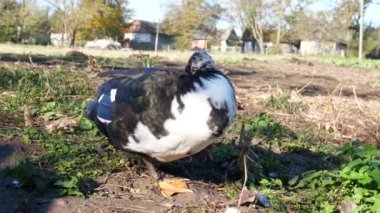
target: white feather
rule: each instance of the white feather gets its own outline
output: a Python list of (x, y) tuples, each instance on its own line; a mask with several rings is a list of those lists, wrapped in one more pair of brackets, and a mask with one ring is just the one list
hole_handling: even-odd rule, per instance
[(115, 100), (116, 95), (117, 91), (117, 89), (111, 89), (110, 94), (111, 103), (112, 102), (116, 101)]
[(103, 123), (107, 124), (111, 122), (111, 120), (104, 119), (98, 116), (97, 117), (99, 120), (100, 121)]
[(229, 120), (231, 121), (234, 119), (236, 111), (236, 103), (235, 94), (232, 86), (227, 78), (221, 75), (217, 75), (215, 78), (207, 79), (201, 79), (204, 88), (197, 88), (198, 93), (199, 92), (204, 93), (209, 97), (210, 97), (212, 104), (213, 102), (214, 107), (218, 108), (222, 107), (222, 103), (226, 102), (229, 110), (228, 112)]
[(104, 96), (104, 94), (103, 94), (99, 97), (98, 102), (99, 103), (100, 103)]

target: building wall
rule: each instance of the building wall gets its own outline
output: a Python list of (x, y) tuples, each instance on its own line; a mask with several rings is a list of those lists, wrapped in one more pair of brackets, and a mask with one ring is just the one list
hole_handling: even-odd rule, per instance
[(193, 40), (191, 43), (191, 49), (207, 49), (207, 40)]
[(152, 35), (147, 33), (125, 33), (124, 36), (125, 41), (126, 39), (130, 39), (128, 40), (136, 42), (141, 43), (147, 43), (152, 42), (153, 38), (152, 40)]
[(328, 42), (310, 41), (301, 41), (300, 47), (300, 51), (301, 55), (345, 55), (346, 53), (346, 48), (341, 46), (334, 42)]
[[(155, 42), (156, 36), (155, 34), (141, 33), (126, 33), (125, 32), (124, 37), (125, 40), (129, 40), (128, 47), (133, 48), (131, 49), (146, 50), (154, 50), (155, 46)], [(161, 50), (169, 50), (173, 49), (173, 45), (174, 41), (172, 37), (166, 35), (160, 34), (158, 38), (158, 49)]]
[(52, 45), (57, 46), (68, 46), (69, 44), (69, 37), (67, 33), (51, 33), (50, 36), (50, 41)]

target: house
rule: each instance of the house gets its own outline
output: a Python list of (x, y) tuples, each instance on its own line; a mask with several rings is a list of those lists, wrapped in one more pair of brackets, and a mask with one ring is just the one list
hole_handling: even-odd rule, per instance
[(310, 41), (301, 41), (300, 48), (300, 54), (303, 55), (326, 55), (330, 56), (335, 55), (345, 56), (347, 53), (347, 45), (341, 42), (325, 41), (312, 40)]
[(326, 29), (317, 29), (309, 33), (306, 37), (300, 44), (300, 54), (303, 55), (339, 55), (343, 56), (347, 54), (347, 46), (344, 42), (344, 35), (338, 33), (336, 34), (328, 32)]
[(254, 37), (251, 30), (249, 29), (245, 29), (242, 35), (241, 41), (242, 40), (241, 52), (244, 53), (254, 53), (252, 52), (259, 53), (260, 51), (260, 49), (255, 38)]
[(228, 51), (232, 51), (236, 50), (236, 47), (238, 47), (240, 40), (234, 29), (229, 29), (222, 31), (220, 38), (220, 51), (224, 52)]
[(53, 29), (50, 33), (50, 43), (54, 46), (68, 46), (70, 44), (70, 40), (69, 35), (68, 33), (64, 33), (64, 32), (57, 31)]
[[(156, 36), (158, 35), (157, 49), (172, 49), (174, 42), (173, 37), (165, 34), (159, 27), (159, 23), (157, 23), (141, 20), (134, 20), (129, 24), (125, 30), (124, 34), (125, 46), (129, 48), (135, 49), (146, 50), (155, 50)], [(158, 33), (156, 32), (159, 28)]]
[(191, 40), (190, 46), (191, 50), (204, 50), (208, 49), (208, 36), (207, 34), (199, 33), (197, 34), (195, 34), (192, 41)]

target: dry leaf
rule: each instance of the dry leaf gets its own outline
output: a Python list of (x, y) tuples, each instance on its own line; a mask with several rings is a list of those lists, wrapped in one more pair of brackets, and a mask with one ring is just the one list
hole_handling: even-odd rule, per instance
[(24, 105), (24, 123), (25, 127), (31, 127), (32, 125), (32, 121), (30, 111), (27, 105)]
[(165, 180), (161, 180), (157, 181), (157, 185), (160, 189), (161, 194), (166, 197), (169, 197), (175, 194), (180, 193), (193, 192), (193, 191), (189, 189), (187, 183), (188, 179), (163, 179)]
[(241, 199), (240, 201), (240, 205), (242, 205), (252, 203), (255, 201), (257, 193), (259, 192), (255, 191), (244, 189), (240, 198)]
[(56, 130), (60, 129), (67, 130), (71, 130), (78, 125), (76, 119), (72, 117), (62, 117), (58, 119), (50, 122), (46, 125), (45, 126), (46, 131), (49, 133), (51, 133)]

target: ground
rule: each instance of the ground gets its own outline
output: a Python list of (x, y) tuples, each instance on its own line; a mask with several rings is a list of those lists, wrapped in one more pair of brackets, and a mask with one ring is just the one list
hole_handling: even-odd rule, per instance
[[(298, 197), (291, 197), (286, 190), (273, 184), (265, 184), (262, 179), (287, 181), (306, 172), (333, 169), (337, 168), (343, 162), (332, 154), (331, 149), (342, 146), (345, 142), (359, 140), (365, 143), (380, 146), (380, 70), (373, 68), (341, 67), (306, 58), (295, 56), (277, 57), (279, 56), (253, 57), (244, 55), (233, 61), (230, 56), (217, 57), (218, 67), (230, 77), (235, 87), (239, 104), (238, 116), (230, 130), (208, 153), (158, 167), (168, 177), (185, 177), (190, 180), (189, 187), (193, 192), (174, 195), (170, 198), (165, 198), (158, 192), (144, 166), (138, 160), (123, 166), (125, 156), (107, 147), (105, 138), (81, 126), (82, 119), (73, 123), (73, 127), (66, 123), (61, 124), (66, 129), (54, 130), (47, 129), (48, 124), (63, 117), (68, 119), (84, 113), (77, 107), (84, 100), (94, 97), (97, 85), (104, 80), (95, 76), (99, 71), (116, 67), (140, 66), (143, 61), (139, 53), (129, 53), (123, 58), (101, 58), (75, 52), (65, 56), (27, 55), (10, 52), (0, 54), (0, 76), (9, 78), (9, 81), (0, 82), (1, 103), (0, 114), (0, 168), (2, 179), (0, 179), (0, 212), (187, 212), (224, 212), (227, 206), (236, 206), (244, 174), (237, 164), (240, 148), (236, 145), (239, 139), (239, 130), (242, 122), (255, 123), (255, 118), (259, 118), (266, 122), (267, 127), (263, 133), (258, 127), (251, 145), (255, 163), (248, 168), (254, 177), (249, 179), (249, 187), (261, 191), (269, 197), (273, 208), (264, 208), (259, 202), (249, 203), (240, 209), (244, 212), (295, 211), (304, 208)], [(69, 196), (59, 197), (33, 189), (12, 184), (13, 176), (4, 176), (7, 167), (16, 165), (26, 159), (30, 159), (35, 166), (44, 169), (43, 173), (65, 175), (71, 172), (79, 177), (86, 173), (87, 167), (60, 163), (72, 157), (59, 142), (65, 145), (87, 161), (98, 156), (108, 162), (85, 179), (85, 199), (78, 196)], [(14, 76), (9, 77), (14, 70), (28, 70), (33, 73), (44, 73), (48, 86), (41, 84), (47, 90), (35, 91), (32, 87), (25, 88), (21, 80), (11, 80)], [(179, 59), (171, 58), (170, 54), (159, 55), (153, 60), (156, 66), (173, 66), (179, 68), (185, 68), (185, 55)], [(23, 105), (29, 105), (32, 123), (42, 133), (25, 133), (24, 110)], [(67, 80), (63, 84), (57, 75), (77, 77), (73, 81)], [(24, 97), (17, 103), (20, 94), (38, 95), (38, 98)], [(82, 88), (83, 92), (79, 94), (69, 88)], [(65, 95), (53, 92), (61, 88)], [(95, 145), (77, 145), (91, 141)], [(311, 211), (322, 207), (315, 206), (305, 211)], [(264, 132), (273, 128), (268, 135)], [(41, 95), (41, 91), (47, 92)]]

